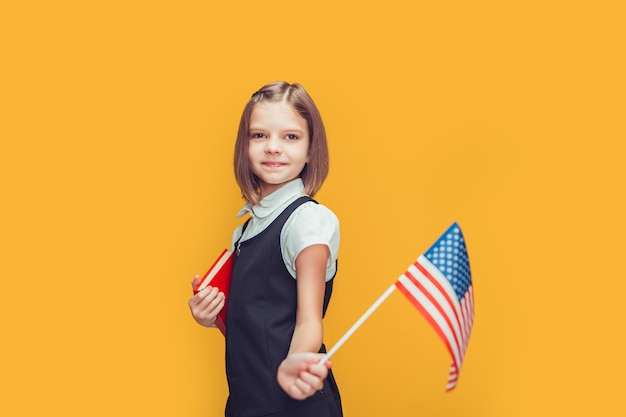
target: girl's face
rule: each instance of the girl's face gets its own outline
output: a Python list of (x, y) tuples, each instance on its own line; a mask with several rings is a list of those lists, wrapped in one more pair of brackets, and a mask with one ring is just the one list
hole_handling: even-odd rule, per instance
[(291, 105), (283, 102), (260, 102), (254, 106), (250, 116), (249, 147), (248, 154), (252, 171), (259, 179), (262, 198), (299, 176), (308, 160), (309, 142), (310, 142), (307, 121), (294, 110)]

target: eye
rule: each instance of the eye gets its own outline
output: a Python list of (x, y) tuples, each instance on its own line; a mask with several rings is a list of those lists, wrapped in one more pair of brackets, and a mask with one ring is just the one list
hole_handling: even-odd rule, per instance
[(285, 137), (287, 140), (294, 141), (298, 139), (298, 136), (294, 134), (287, 134)]
[(258, 132), (254, 132), (256, 133), (252, 133), (251, 136), (252, 139), (262, 139), (266, 137), (265, 134)]

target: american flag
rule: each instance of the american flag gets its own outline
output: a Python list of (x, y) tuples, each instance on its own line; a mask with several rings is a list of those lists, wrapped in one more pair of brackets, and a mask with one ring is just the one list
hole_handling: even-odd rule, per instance
[(470, 266), (464, 239), (458, 223), (453, 223), (443, 235), (400, 276), (395, 285), (422, 314), (438, 334), (448, 349), (452, 359), (446, 390), (451, 392), (456, 386), (472, 327), (474, 315), (474, 302)]

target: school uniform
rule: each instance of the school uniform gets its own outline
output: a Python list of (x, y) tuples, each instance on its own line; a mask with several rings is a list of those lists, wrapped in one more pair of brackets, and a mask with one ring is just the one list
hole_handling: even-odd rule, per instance
[[(278, 367), (287, 355), (295, 326), (297, 299), (295, 272), (295, 258), (298, 252), (285, 247), (295, 242), (282, 230), (289, 224), (292, 232), (298, 230), (298, 223), (307, 223), (303, 228), (325, 229), (311, 224), (320, 219), (313, 212), (331, 212), (307, 196), (302, 196), (302, 182), (298, 179), (282, 187), (262, 205), (266, 210), (262, 219), (256, 224), (266, 222), (261, 229), (252, 227), (238, 228), (234, 236), (240, 235), (235, 241), (234, 247), (236, 254), (229, 297), (226, 330), (226, 372), (230, 392), (225, 411), (225, 417), (342, 417), (340, 396), (331, 370), (325, 380), (323, 389), (304, 400), (295, 400), (288, 396), (278, 384), (276, 379)], [(338, 223), (335, 231), (329, 231), (330, 235), (337, 234), (336, 243), (328, 243), (330, 250), (323, 309), (324, 315), (331, 297), (334, 276), (336, 272), (336, 255), (338, 248)], [(304, 240), (333, 240), (315, 231)], [(293, 272), (285, 264), (293, 259)], [(253, 207), (247, 206), (253, 215), (252, 222), (256, 220)], [(323, 344), (319, 352), (326, 352)]]

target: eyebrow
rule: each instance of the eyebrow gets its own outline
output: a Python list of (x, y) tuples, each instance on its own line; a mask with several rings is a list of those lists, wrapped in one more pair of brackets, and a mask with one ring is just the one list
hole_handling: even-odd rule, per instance
[[(306, 132), (305, 131), (299, 128), (288, 128), (284, 129), (281, 129), (280, 132), (285, 133), (293, 132), (294, 133), (304, 134)], [(250, 125), (249, 127), (249, 131), (266, 131), (269, 130), (259, 126)]]

